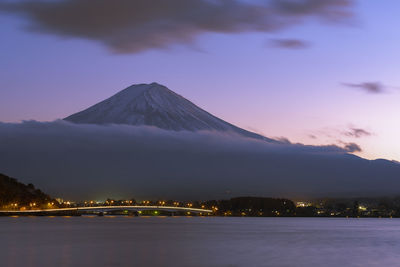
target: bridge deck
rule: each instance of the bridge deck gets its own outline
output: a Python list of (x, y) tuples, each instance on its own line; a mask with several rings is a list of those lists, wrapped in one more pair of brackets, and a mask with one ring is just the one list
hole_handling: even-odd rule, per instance
[(205, 213), (212, 213), (212, 210), (204, 209), (192, 208), (169, 206), (96, 206), (92, 207), (80, 207), (68, 208), (46, 209), (24, 210), (23, 211), (19, 210), (10, 210), (0, 211), (0, 213), (6, 214), (10, 214), (14, 213), (22, 214), (49, 213), (75, 211), (95, 211), (102, 212), (122, 210), (139, 211), (149, 210), (153, 210), (173, 212), (182, 212)]

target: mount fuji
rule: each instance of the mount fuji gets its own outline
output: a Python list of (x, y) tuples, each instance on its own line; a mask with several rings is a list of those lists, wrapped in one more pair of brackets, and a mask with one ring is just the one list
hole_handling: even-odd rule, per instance
[(335, 146), (317, 146), (297, 144), (270, 139), (237, 127), (210, 114), (162, 85), (151, 83), (131, 86), (111, 97), (85, 110), (65, 118), (67, 123), (57, 120), (53, 122), (26, 121), (22, 123), (0, 123), (0, 167), (2, 172), (21, 179), (26, 184), (33, 183), (53, 195), (74, 199), (105, 199), (110, 196), (122, 199), (126, 197), (187, 200), (220, 199), (234, 196), (253, 195), (277, 197), (348, 197), (371, 196), (399, 196), (400, 178), (400, 164), (385, 160), (367, 160), (348, 153), (348, 149)]
[(64, 120), (75, 123), (84, 124), (125, 124), (139, 126), (152, 126), (167, 130), (180, 131), (214, 131), (234, 134), (249, 138), (253, 138), (275, 143), (279, 143), (279, 141), (265, 137), (255, 133), (242, 129), (227, 122), (211, 114), (164, 86), (157, 83), (141, 84), (133, 85), (123, 90), (107, 99), (92, 106), (87, 109), (65, 118)]

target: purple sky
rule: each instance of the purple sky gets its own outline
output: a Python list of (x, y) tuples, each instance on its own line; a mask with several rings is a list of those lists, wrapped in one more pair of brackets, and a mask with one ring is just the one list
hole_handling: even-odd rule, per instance
[[(316, 9), (311, 17), (297, 13), (292, 16), (281, 14), (275, 15), (273, 23), (256, 20), (238, 25), (233, 29), (228, 24), (232, 15), (237, 21), (245, 15), (230, 7), (225, 7), (221, 12), (224, 21), (217, 21), (210, 25), (203, 21), (190, 22), (178, 20), (164, 36), (148, 26), (141, 34), (129, 31), (110, 40), (107, 34), (91, 35), (93, 28), (81, 33), (72, 26), (66, 30), (56, 27), (58, 22), (47, 18), (47, 28), (26, 31), (26, 26), (31, 25), (35, 18), (24, 17), (17, 11), (0, 7), (0, 31), (2, 35), (0, 47), (0, 122), (17, 122), (23, 120), (47, 121), (65, 117), (100, 101), (132, 84), (154, 82), (161, 83), (217, 116), (240, 127), (272, 137), (287, 137), (293, 142), (309, 144), (338, 144), (354, 142), (360, 145), (363, 150), (359, 155), (368, 158), (383, 158), (400, 160), (400, 122), (400, 79), (398, 72), (400, 37), (398, 17), (400, 2), (393, 0), (373, 1), (326, 0), (327, 2), (348, 3), (347, 9), (354, 13), (353, 17), (324, 19), (338, 13)], [(120, 36), (143, 36), (143, 44), (136, 39)], [(37, 15), (34, 9), (25, 8), (24, 12)], [(22, 1), (0, 1), (0, 3), (16, 3)], [(312, 3), (316, 1), (309, 0), (297, 2)], [(281, 4), (286, 1), (270, 1)], [(209, 12), (206, 5), (203, 12)], [(178, 6), (180, 1), (174, 1)]]

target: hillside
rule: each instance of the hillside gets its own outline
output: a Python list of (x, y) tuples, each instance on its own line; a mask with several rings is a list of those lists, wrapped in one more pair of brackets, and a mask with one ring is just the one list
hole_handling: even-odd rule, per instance
[(40, 190), (35, 188), (34, 185), (30, 184), (26, 185), (19, 182), (15, 179), (2, 174), (0, 174), (0, 209), (9, 209), (10, 207), (14, 208), (29, 207), (34, 205), (34, 207), (43, 207), (51, 203), (58, 204), (52, 198), (44, 193)]

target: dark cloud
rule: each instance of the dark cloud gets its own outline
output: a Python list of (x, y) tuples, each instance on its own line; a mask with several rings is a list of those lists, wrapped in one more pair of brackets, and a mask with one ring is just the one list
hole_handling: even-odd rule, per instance
[(271, 45), (274, 47), (292, 49), (300, 49), (309, 47), (309, 43), (301, 40), (293, 39), (273, 39), (275, 40), (270, 40)]
[(353, 128), (353, 127), (343, 133), (345, 136), (358, 138), (371, 136), (372, 134), (372, 133), (364, 129), (358, 128)]
[(315, 17), (324, 20), (329, 20), (334, 22), (346, 20), (352, 16), (351, 11), (354, 0), (311, 0), (285, 1), (269, 0), (262, 4), (251, 3), (235, 0), (95, 0), (70, 0), (48, 1), (32, 0), (28, 1), (8, 2), (0, 3), (0, 11), (12, 14), (22, 15), (29, 19), (28, 29), (37, 32), (69, 37), (89, 39), (100, 42), (118, 53), (134, 53), (153, 48), (165, 48), (175, 44), (191, 44), (199, 34), (208, 32), (225, 33), (256, 32), (274, 32), (280, 29), (303, 22), (304, 19)]
[(0, 123), (0, 172), (16, 177), (27, 183), (32, 183), (55, 196), (78, 199), (101, 199), (107, 197), (121, 197), (191, 199), (224, 198), (229, 190), (231, 195), (294, 196), (343, 196), (395, 194), (400, 184), (400, 165), (385, 160), (369, 161), (347, 153), (359, 149), (356, 144), (348, 144), (343, 148), (336, 146), (309, 146), (298, 144), (275, 144), (213, 132), (183, 132), (165, 131), (157, 128), (116, 125), (107, 126), (76, 124), (60, 121), (47, 123), (27, 122), (18, 124)]
[(284, 137), (279, 137), (272, 139), (275, 140), (279, 142), (279, 143), (286, 144), (291, 144), (290, 140), (288, 138)]
[(309, 134), (308, 137), (312, 139), (318, 139), (318, 137), (317, 136), (313, 134)]
[(365, 92), (373, 94), (379, 94), (384, 93), (386, 92), (386, 88), (382, 83), (378, 82), (366, 82), (362, 83), (355, 84), (351, 83), (343, 83), (343, 85), (354, 88), (357, 88), (362, 90)]
[(354, 143), (347, 143), (346, 145), (345, 143), (344, 149), (348, 151), (349, 153), (360, 152), (362, 151), (361, 147), (358, 144)]
[(341, 20), (345, 17), (348, 17), (352, 15), (350, 11), (347, 8), (352, 5), (352, 1), (344, 0), (302, 0), (298, 1), (288, 0), (273, 0), (272, 2), (274, 7), (282, 13), (284, 14), (301, 16), (308, 15), (319, 14), (323, 14), (324, 19), (335, 20)]
[[(360, 138), (372, 136), (374, 133), (368, 130), (359, 127), (355, 127), (351, 125), (348, 126), (342, 127), (347, 129), (344, 130), (337, 127), (335, 128), (325, 128), (318, 131), (318, 135), (325, 136), (334, 141), (334, 143), (339, 143), (343, 145), (346, 143), (344, 142), (336, 139), (341, 136), (355, 138)], [(309, 138), (314, 139), (318, 137), (314, 134), (308, 134)]]

